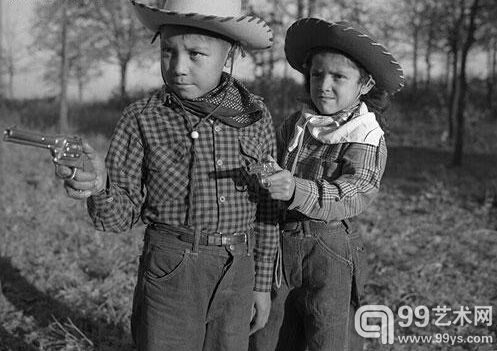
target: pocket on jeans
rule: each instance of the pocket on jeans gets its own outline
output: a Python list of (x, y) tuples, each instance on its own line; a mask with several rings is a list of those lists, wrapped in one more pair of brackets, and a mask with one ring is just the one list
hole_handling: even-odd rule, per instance
[(348, 242), (348, 235), (345, 228), (341, 222), (334, 226), (324, 230), (315, 237), (319, 246), (328, 256), (345, 264), (352, 266), (350, 250)]
[(189, 249), (181, 250), (177, 249), (168, 250), (158, 249), (152, 246), (146, 255), (144, 265), (144, 277), (149, 281), (156, 282), (158, 283), (168, 281), (181, 272), (189, 259)]
[(351, 239), (350, 246), (352, 252), (354, 280), (354, 285), (355, 293), (353, 297), (358, 305), (360, 304), (360, 300), (364, 293), (364, 287), (367, 275), (367, 258), (365, 249), (361, 237)]

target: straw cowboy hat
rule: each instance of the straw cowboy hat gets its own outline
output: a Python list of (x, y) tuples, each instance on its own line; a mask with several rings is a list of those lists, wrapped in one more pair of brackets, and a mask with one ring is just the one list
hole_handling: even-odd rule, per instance
[(297, 21), (288, 29), (285, 42), (285, 54), (290, 65), (295, 69), (303, 73), (306, 56), (311, 49), (318, 48), (332, 48), (345, 53), (362, 65), (373, 77), (378, 87), (392, 93), (399, 91), (405, 84), (402, 68), (398, 62), (386, 48), (375, 40), (369, 32), (357, 25), (345, 21), (337, 22), (329, 22), (315, 18), (306, 18)]
[(240, 43), (248, 49), (266, 49), (271, 47), (273, 39), (272, 31), (268, 25), (261, 19), (256, 17), (241, 14), (241, 0), (167, 0), (163, 9), (153, 7), (131, 0), (131, 2), (140, 20), (146, 27), (155, 32), (159, 31), (160, 26), (168, 24), (171, 25), (181, 25), (199, 28), (220, 34)]

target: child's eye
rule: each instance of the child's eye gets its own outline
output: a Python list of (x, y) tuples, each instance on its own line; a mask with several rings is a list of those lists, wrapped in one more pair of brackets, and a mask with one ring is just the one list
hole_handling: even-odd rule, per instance
[(321, 72), (316, 71), (312, 71), (311, 73), (311, 77), (320, 77), (322, 75)]
[(193, 59), (197, 59), (201, 57), (205, 56), (205, 54), (201, 52), (197, 51), (194, 51), (190, 52), (190, 57)]

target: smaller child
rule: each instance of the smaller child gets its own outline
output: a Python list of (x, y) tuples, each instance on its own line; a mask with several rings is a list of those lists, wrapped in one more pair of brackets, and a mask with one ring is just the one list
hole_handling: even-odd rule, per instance
[(387, 157), (384, 133), (377, 120), (386, 107), (387, 97), (401, 89), (405, 85), (401, 67), (391, 54), (364, 29), (346, 22), (327, 22), (313, 17), (296, 21), (287, 31), (285, 51), (289, 64), (305, 76), (305, 89), (308, 96), (301, 109), (285, 120), (278, 132), (279, 172), (260, 180), (274, 199), (286, 201), (287, 209), (284, 218), (280, 223), (284, 282), (275, 293), (268, 324), (251, 338), (251, 350), (341, 350), (362, 350), (362, 341), (354, 331), (354, 312), (358, 308), (364, 280), (365, 253), (360, 235), (352, 229), (350, 219), (364, 211), (378, 192)]

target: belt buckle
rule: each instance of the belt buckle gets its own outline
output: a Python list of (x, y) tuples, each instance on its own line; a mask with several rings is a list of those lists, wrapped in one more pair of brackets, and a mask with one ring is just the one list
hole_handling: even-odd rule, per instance
[(243, 243), (247, 243), (247, 233), (243, 232), (236, 232), (232, 234), (229, 235), (221, 233), (222, 232), (218, 232), (208, 236), (208, 244), (210, 245), (223, 246), (231, 245), (234, 238), (239, 236), (243, 236)]
[(208, 240), (208, 244), (209, 246), (212, 245), (217, 246), (224, 245), (223, 242), (225, 238), (221, 232), (217, 232), (207, 236)]

